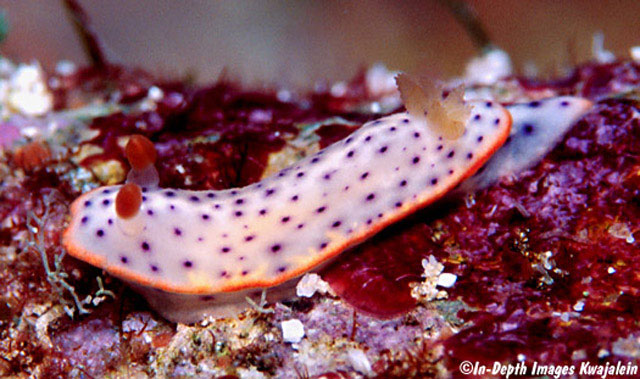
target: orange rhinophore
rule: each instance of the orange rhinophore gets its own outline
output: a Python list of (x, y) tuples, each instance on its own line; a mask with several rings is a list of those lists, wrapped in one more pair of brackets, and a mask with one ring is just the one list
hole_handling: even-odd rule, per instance
[(125, 148), (125, 154), (130, 164), (134, 170), (142, 170), (154, 164), (157, 158), (157, 153), (154, 145), (149, 139), (141, 135), (132, 135), (129, 140)]
[(116, 212), (119, 217), (125, 219), (133, 218), (139, 212), (142, 202), (142, 194), (140, 186), (134, 183), (127, 183), (121, 187), (116, 196), (115, 203)]

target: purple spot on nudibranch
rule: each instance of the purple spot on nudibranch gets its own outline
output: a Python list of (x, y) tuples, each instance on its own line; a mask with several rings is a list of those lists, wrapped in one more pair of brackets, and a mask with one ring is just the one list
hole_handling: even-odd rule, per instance
[(322, 242), (320, 245), (320, 249), (323, 249), (327, 247), (328, 243), (326, 242)]
[(496, 118), (494, 121), (494, 125), (495, 125), (497, 126), (500, 122), (500, 118)]
[(192, 268), (193, 266), (193, 262), (189, 260), (185, 260), (184, 262), (183, 260), (183, 266), (188, 269)]
[(540, 106), (541, 104), (541, 102), (539, 101), (533, 101), (528, 104), (530, 106), (528, 107), (536, 108)]
[(210, 193), (207, 194), (207, 197), (211, 199), (215, 198), (216, 197), (215, 193), (210, 192)]
[(142, 196), (142, 202), (146, 202), (147, 201), (147, 197), (146, 196)]
[(148, 191), (147, 187), (142, 187), (141, 191), (142, 193), (146, 193)]
[(366, 142), (367, 142), (371, 141), (372, 137), (373, 136), (369, 135), (363, 140)]
[(380, 153), (384, 153), (386, 152), (388, 148), (387, 146), (384, 146), (380, 148), (379, 151)]
[(355, 152), (353, 151), (355, 150), (352, 150), (348, 152), (346, 156), (348, 157), (346, 158), (350, 158), (353, 157)]
[(444, 146), (442, 145), (438, 145), (437, 147), (437, 151), (441, 151), (442, 150)]
[(310, 163), (314, 164), (318, 162), (320, 159), (317, 157), (313, 157), (315, 158), (311, 159)]
[(236, 200), (235, 203), (236, 205), (240, 205), (244, 204), (244, 199), (242, 198), (240, 198)]
[(278, 273), (282, 273), (282, 272), (286, 271), (287, 267), (286, 266), (282, 266), (278, 268), (277, 271)]
[(396, 205), (394, 206), (398, 208), (402, 206), (402, 202), (397, 202), (394, 204)]
[(229, 253), (231, 250), (231, 248), (227, 246), (221, 248), (221, 253)]
[(281, 221), (282, 223), (286, 223), (290, 221), (290, 216), (284, 216), (286, 217), (282, 217)]
[(88, 208), (89, 207), (90, 207), (92, 203), (90, 202), (92, 201), (87, 200), (86, 202), (85, 200), (84, 206)]
[(406, 118), (401, 121), (406, 124), (407, 123), (409, 123), (409, 119)]
[(202, 213), (201, 218), (206, 221), (210, 219), (210, 216), (207, 214), (203, 214)]
[(273, 195), (275, 193), (275, 189), (274, 188), (270, 188), (265, 191), (265, 196), (268, 196), (266, 197)]
[(318, 213), (322, 213), (326, 210), (326, 206), (323, 206), (316, 209), (317, 214)]
[(84, 216), (83, 218), (82, 216), (81, 222), (82, 224), (86, 224), (88, 222), (89, 218), (88, 216)]
[(148, 244), (149, 243), (145, 241), (141, 243), (141, 249), (144, 251), (149, 251), (150, 249), (150, 245)]
[(272, 253), (276, 253), (280, 251), (282, 247), (280, 244), (274, 244), (276, 245), (272, 245), (270, 249)]
[(102, 201), (102, 203), (104, 206), (108, 206), (110, 204), (110, 200), (108, 199), (106, 199)]
[(193, 195), (191, 196), (190, 196), (189, 200), (193, 202), (197, 202), (200, 201), (199, 197), (198, 197), (194, 195)]
[(156, 265), (152, 265), (154, 264), (150, 265), (150, 270), (155, 273), (159, 272), (159, 267)]
[(235, 217), (241, 217), (243, 216), (243, 212), (241, 211), (237, 211), (234, 213)]
[(119, 257), (121, 258), (120, 259), (121, 263), (126, 264), (128, 263), (128, 257), (127, 257), (123, 255)]
[(472, 159), (473, 157), (473, 153), (469, 152), (467, 155), (467, 159)]
[(436, 185), (438, 182), (438, 178), (432, 178), (430, 182), (431, 184), (432, 185)]
[(419, 163), (420, 159), (420, 157), (416, 156), (412, 159), (412, 164), (416, 164)]
[(177, 228), (174, 228), (174, 234), (177, 236), (181, 236), (182, 234), (182, 233), (181, 229)]
[(297, 225), (298, 230), (299, 229), (302, 229), (304, 227), (304, 223), (301, 223)]
[(478, 137), (477, 140), (478, 143), (482, 142), (484, 137), (482, 135)]
[(303, 172), (298, 172), (296, 176), (298, 178), (300, 178), (304, 176), (306, 174)]
[(299, 196), (297, 195), (295, 195), (291, 197), (291, 201), (295, 201), (294, 202), (298, 200), (299, 198)]
[(403, 180), (400, 182), (400, 186), (403, 187), (407, 185), (407, 180)]
[(154, 215), (154, 211), (150, 209), (148, 211), (147, 209), (147, 213), (149, 216), (153, 216)]
[(96, 232), (96, 235), (99, 237), (103, 237), (105, 233), (104, 234), (104, 230), (100, 229), (99, 228)]
[(481, 115), (480, 114), (476, 114), (474, 117), (475, 122), (476, 121), (479, 121), (481, 119)]
[(236, 190), (232, 190), (231, 192), (230, 190), (230, 195), (232, 196), (236, 196), (239, 192)]
[(254, 235), (251, 235), (247, 236), (243, 239), (247, 242), (248, 242), (252, 241), (255, 237)]
[(261, 209), (259, 212), (260, 215), (265, 215), (267, 213), (267, 209)]
[(453, 171), (455, 170), (451, 169), (448, 171), (449, 175), (451, 175), (455, 172)]
[(360, 177), (361, 181), (362, 180), (366, 179), (369, 176), (369, 172), (364, 172)]
[(332, 225), (333, 228), (336, 228), (340, 226), (341, 225), (341, 221), (335, 221)]
[(171, 204), (170, 204), (169, 208), (171, 209), (169, 210), (175, 210), (175, 205)]
[(368, 225), (372, 224), (373, 220), (372, 219), (368, 219), (366, 222), (367, 226)]
[(349, 186), (345, 186), (343, 189), (344, 191), (348, 191), (350, 187)]
[(325, 180), (330, 180), (331, 176), (331, 175), (332, 174), (328, 173), (324, 175), (323, 178)]
[(113, 219), (109, 218), (107, 221), (108, 225), (112, 225), (113, 223)]
[(175, 195), (176, 194), (172, 191), (167, 191), (164, 193), (166, 197), (174, 197)]
[(455, 155), (455, 151), (453, 150), (452, 150), (447, 154), (447, 158), (451, 158)]
[(373, 193), (369, 193), (371, 194), (367, 195), (366, 200), (369, 201), (373, 200), (375, 198), (375, 194)]
[(560, 106), (565, 107), (569, 106), (570, 102), (565, 100), (564, 102), (563, 100), (560, 104)]
[(486, 107), (491, 108), (493, 105), (493, 103), (491, 102), (487, 102), (485, 103)]
[(420, 138), (420, 134), (419, 132), (415, 132), (413, 135), (415, 139), (416, 137), (416, 139)]
[(389, 128), (389, 131), (393, 132), (397, 130), (398, 129), (394, 126), (393, 126)]
[(345, 141), (345, 145), (350, 143), (354, 140), (353, 139), (352, 137), (348, 137)]
[(241, 273), (242, 276), (246, 276), (249, 272), (248, 270), (243, 270)]
[(108, 190), (110, 189), (106, 189), (101, 192), (104, 194), (108, 194), (112, 191)]
[(529, 124), (525, 124), (523, 127), (523, 132), (527, 135), (529, 135), (533, 133), (534, 127), (533, 125)]

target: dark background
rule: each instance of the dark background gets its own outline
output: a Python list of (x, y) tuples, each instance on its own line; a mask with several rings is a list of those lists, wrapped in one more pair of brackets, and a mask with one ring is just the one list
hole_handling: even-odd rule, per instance
[[(438, 1), (399, 1), (387, 0), (348, 1), (275, 1), (79, 0), (91, 18), (94, 26), (107, 48), (108, 57), (128, 65), (136, 65), (166, 76), (174, 76), (192, 73), (200, 83), (215, 80), (223, 66), (246, 83), (258, 83), (305, 86), (319, 79), (337, 80), (351, 77), (361, 65), (382, 62), (392, 69), (419, 71), (425, 67), (444, 76), (460, 74), (465, 63), (476, 51), (468, 36), (444, 6)], [(602, 31), (605, 36), (605, 47), (621, 56), (628, 56), (628, 48), (640, 42), (640, 2), (592, 0), (535, 1), (496, 0), (492, 1), (470, 1), (495, 43), (510, 53), (518, 71), (528, 62), (534, 62), (542, 73), (548, 75), (564, 65), (587, 60), (590, 56), (593, 32)], [(37, 59), (50, 69), (60, 59), (86, 62), (81, 48), (59, 0), (0, 0), (0, 6), (6, 10), (11, 28), (8, 39), (0, 48), (2, 53), (19, 60)]]

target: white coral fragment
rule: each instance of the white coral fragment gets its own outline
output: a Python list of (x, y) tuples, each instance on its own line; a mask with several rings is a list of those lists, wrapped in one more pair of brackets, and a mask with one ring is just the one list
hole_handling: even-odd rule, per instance
[(447, 288), (451, 288), (455, 283), (457, 279), (457, 275), (449, 273), (443, 273), (438, 276), (437, 285), (443, 287)]
[(478, 57), (474, 58), (468, 63), (466, 67), (464, 80), (469, 83), (484, 85), (490, 85), (495, 83), (500, 79), (511, 75), (513, 71), (512, 64), (509, 56), (505, 51), (495, 48), (494, 48)]
[(290, 319), (292, 320), (281, 321), (281, 328), (284, 342), (291, 343), (299, 343), (305, 335), (304, 327), (301, 321), (297, 319)]
[(363, 350), (354, 348), (348, 350), (347, 355), (349, 362), (353, 369), (365, 375), (369, 376), (374, 374), (371, 363), (366, 355)]
[[(413, 283), (412, 286), (411, 296), (420, 302), (424, 303), (438, 299), (443, 299), (447, 297), (447, 293), (436, 288), (439, 284), (440, 279), (444, 266), (436, 260), (435, 256), (431, 255), (426, 259), (421, 260), (424, 271), (422, 277), (425, 279), (419, 283)], [(444, 284), (449, 284), (453, 285), (451, 275), (457, 279), (457, 276), (450, 274), (446, 274), (443, 280)]]
[(1, 79), (3, 83), (2, 88), (2, 104), (3, 102), (2, 116), (7, 117), (11, 113), (19, 113), (30, 116), (40, 116), (52, 110), (53, 104), (53, 97), (47, 88), (45, 75), (38, 63), (31, 64), (20, 64), (15, 71), (10, 74), (10, 77)]
[(321, 294), (332, 293), (332, 291), (328, 283), (321, 278), (318, 274), (312, 273), (307, 273), (301, 278), (296, 287), (296, 295), (299, 297), (305, 297), (309, 298), (313, 296), (316, 292)]

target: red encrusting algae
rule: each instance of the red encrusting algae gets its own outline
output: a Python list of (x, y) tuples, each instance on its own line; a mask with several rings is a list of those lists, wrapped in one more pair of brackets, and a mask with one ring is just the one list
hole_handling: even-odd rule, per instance
[[(574, 356), (597, 363), (600, 349), (611, 352), (614, 341), (635, 335), (640, 308), (637, 252), (640, 233), (640, 123), (635, 116), (640, 110), (638, 102), (627, 99), (610, 99), (599, 102), (592, 114), (577, 125), (551, 154), (533, 169), (522, 174), (517, 181), (507, 181), (476, 194), (474, 203), (438, 205), (415, 215), (347, 253), (323, 274), (345, 299), (360, 308), (383, 316), (401, 313), (415, 306), (407, 283), (420, 280), (420, 260), (432, 254), (445, 264), (445, 271), (459, 276), (455, 286), (449, 290), (449, 300), (459, 300), (469, 307), (457, 315), (468, 323), (457, 333), (444, 340), (450, 369), (456, 371), (461, 360), (516, 362), (518, 356), (549, 363), (571, 363)], [(353, 111), (356, 96), (338, 97), (327, 93), (313, 95), (310, 107), (279, 100), (276, 94), (247, 92), (225, 82), (199, 91), (175, 84), (157, 85), (165, 92), (156, 110), (137, 114), (117, 114), (93, 120), (91, 127), (98, 135), (85, 143), (101, 146), (102, 153), (87, 157), (81, 164), (117, 159), (127, 166), (123, 149), (117, 138), (138, 133), (150, 138), (158, 149), (158, 167), (162, 186), (197, 189), (221, 189), (257, 182), (264, 172), (269, 154), (284, 148), (288, 137), (297, 134), (296, 124), (315, 122), (334, 115), (359, 123), (370, 119), (372, 115)], [(579, 94), (598, 101), (612, 94), (620, 96), (619, 88), (629, 89), (628, 98), (636, 98), (640, 75), (640, 65), (631, 61), (603, 65), (589, 64), (577, 68), (573, 75), (553, 82), (520, 81), (523, 88), (547, 88), (563, 94)], [(58, 110), (75, 101), (82, 91), (100, 91), (115, 83), (121, 90), (120, 102), (128, 104), (145, 96), (152, 80), (115, 67), (107, 73), (81, 69), (55, 90)], [(5, 186), (1, 195), (0, 216), (24, 220), (25, 202), (57, 187), (68, 200), (77, 195), (68, 181), (46, 167), (40, 167), (24, 180), (25, 186)], [(6, 271), (0, 283), (29, 283), (35, 269)], [(1, 237), (14, 231), (2, 228)], [(84, 273), (92, 269), (79, 265)], [(91, 78), (86, 84), (79, 78)], [(619, 356), (602, 359), (619, 360)]]

